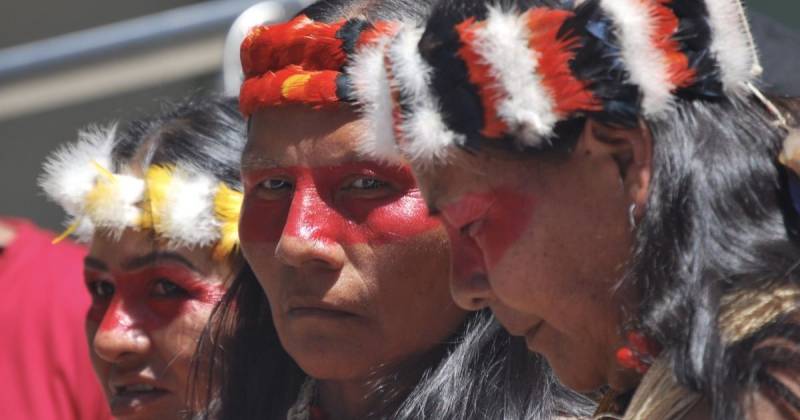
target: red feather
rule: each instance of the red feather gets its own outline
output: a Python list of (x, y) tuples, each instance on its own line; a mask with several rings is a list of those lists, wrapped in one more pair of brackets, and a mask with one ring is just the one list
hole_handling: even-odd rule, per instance
[(561, 118), (566, 117), (573, 113), (580, 111), (593, 111), (602, 109), (601, 105), (588, 88), (587, 83), (577, 79), (573, 74), (569, 63), (574, 57), (573, 49), (579, 41), (576, 37), (559, 38), (558, 33), (565, 21), (574, 14), (568, 11), (545, 9), (532, 9), (527, 12), (528, 26), (531, 34), (528, 46), (538, 54), (538, 72), (542, 80), (543, 85), (555, 102), (554, 112)]
[(271, 25), (266, 25), (254, 28), (242, 43), (240, 52), (243, 70), (247, 78), (270, 71), (275, 71), (290, 65), (299, 65), (310, 71), (323, 70), (339, 70), (347, 60), (342, 47), (343, 41), (335, 36), (346, 21), (341, 21), (331, 24), (315, 22), (304, 16), (299, 16), (289, 22)]
[(382, 37), (387, 36), (393, 36), (399, 30), (399, 26), (396, 22), (390, 21), (378, 21), (363, 31), (359, 36), (357, 43), (358, 48), (375, 43)]
[[(292, 103), (299, 103), (317, 106), (338, 102), (336, 80), (340, 73), (332, 70), (314, 71), (307, 71), (298, 66), (288, 66), (287, 68), (274, 72), (268, 72), (256, 77), (248, 78), (243, 84), (240, 91), (240, 109), (243, 115), (249, 116), (256, 110), (261, 108)], [(287, 84), (287, 79), (293, 76), (304, 76), (308, 78), (297, 84)]]
[(690, 66), (688, 56), (681, 51), (679, 43), (673, 37), (678, 30), (680, 24), (679, 19), (670, 8), (664, 5), (672, 0), (641, 0), (645, 5), (651, 14), (651, 18), (655, 24), (655, 29), (652, 35), (652, 40), (655, 46), (663, 52), (666, 58), (668, 66), (668, 72), (670, 80), (676, 87), (686, 87), (691, 85), (695, 78), (696, 73)]
[(493, 76), (489, 63), (485, 63), (474, 47), (477, 30), (485, 26), (485, 22), (477, 22), (473, 17), (459, 24), (455, 28), (461, 42), (461, 46), (458, 51), (458, 55), (464, 62), (467, 68), (470, 82), (477, 87), (484, 112), (484, 122), (481, 134), (487, 138), (500, 138), (508, 129), (507, 125), (499, 118), (497, 107), (504, 94), (499, 88), (499, 84)]

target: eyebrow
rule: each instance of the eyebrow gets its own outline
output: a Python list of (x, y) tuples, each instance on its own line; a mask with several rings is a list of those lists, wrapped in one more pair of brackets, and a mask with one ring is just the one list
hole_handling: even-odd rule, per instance
[(84, 258), (84, 266), (93, 269), (101, 271), (109, 271), (108, 266), (102, 261), (96, 258), (90, 257), (92, 256), (88, 256)]
[[(296, 167), (298, 165), (285, 165), (278, 161), (267, 157), (259, 156), (243, 156), (241, 163), (241, 168), (242, 172), (267, 169)], [(358, 154), (358, 152), (353, 151), (352, 153), (348, 153), (340, 157), (336, 163), (319, 165), (322, 167), (333, 167), (343, 165), (373, 162), (372, 160), (366, 159)]]
[(281, 166), (278, 161), (273, 159), (262, 156), (256, 155), (249, 155), (245, 154), (242, 158), (240, 167), (243, 172), (254, 170), (263, 169), (267, 169), (276, 168)]
[(154, 264), (155, 262), (165, 260), (178, 263), (185, 266), (195, 272), (200, 272), (188, 259), (177, 253), (160, 251), (141, 256), (132, 258), (124, 263), (121, 267), (125, 270), (133, 270)]

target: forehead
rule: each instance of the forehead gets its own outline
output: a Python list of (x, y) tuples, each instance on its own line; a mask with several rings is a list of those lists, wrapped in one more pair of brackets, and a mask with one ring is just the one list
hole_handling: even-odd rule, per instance
[(358, 141), (366, 126), (350, 106), (340, 105), (314, 109), (301, 105), (288, 105), (257, 111), (251, 118), (248, 140), (243, 156), (242, 164), (243, 170), (268, 167), (302, 166), (325, 166), (361, 160), (357, 150)]
[(189, 262), (194, 268), (203, 273), (211, 273), (217, 268), (211, 257), (212, 253), (211, 247), (169, 247), (161, 241), (157, 241), (151, 230), (143, 230), (127, 229), (118, 237), (109, 232), (98, 229), (92, 238), (89, 251), (89, 255), (92, 259), (99, 260), (111, 270), (121, 270), (133, 261), (141, 261), (144, 257), (165, 251), (176, 254)]
[(438, 207), (457, 198), (463, 194), (487, 189), (490, 185), (492, 169), (485, 159), (479, 156), (474, 156), (463, 153), (452, 153), (448, 160), (434, 163), (418, 164), (412, 164), (412, 168), (420, 189), (429, 205)]

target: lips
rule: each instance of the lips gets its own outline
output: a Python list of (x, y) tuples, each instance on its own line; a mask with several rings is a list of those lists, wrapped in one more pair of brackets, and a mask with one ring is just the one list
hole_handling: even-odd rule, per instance
[(287, 303), (285, 311), (289, 319), (308, 318), (331, 318), (335, 319), (354, 318), (359, 316), (357, 312), (346, 306), (328, 303), (323, 301), (307, 299), (290, 299)]
[(121, 382), (116, 382), (109, 385), (111, 392), (111, 397), (109, 403), (113, 417), (124, 417), (143, 412), (152, 406), (158, 403), (171, 394), (168, 390), (160, 386), (151, 380), (144, 379), (142, 380), (133, 380)]

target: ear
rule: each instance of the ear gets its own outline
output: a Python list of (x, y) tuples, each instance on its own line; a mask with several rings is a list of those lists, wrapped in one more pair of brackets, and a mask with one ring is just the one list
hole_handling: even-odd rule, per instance
[(588, 141), (602, 147), (616, 163), (625, 193), (632, 204), (636, 205), (636, 215), (637, 219), (643, 215), (649, 191), (649, 185), (652, 173), (652, 164), (653, 144), (651, 132), (642, 121), (637, 128), (623, 128), (604, 125), (590, 119), (586, 126), (586, 137)]

